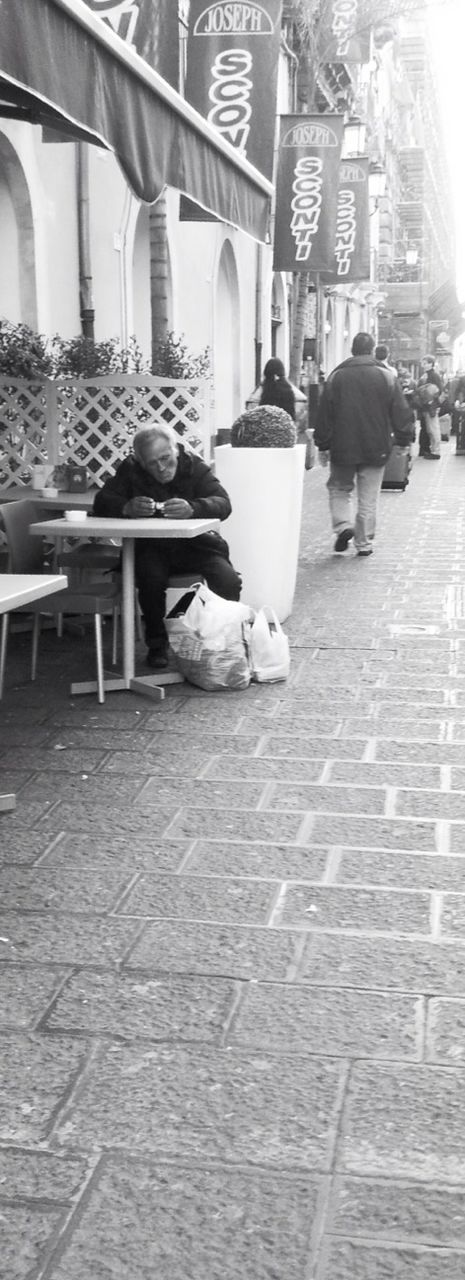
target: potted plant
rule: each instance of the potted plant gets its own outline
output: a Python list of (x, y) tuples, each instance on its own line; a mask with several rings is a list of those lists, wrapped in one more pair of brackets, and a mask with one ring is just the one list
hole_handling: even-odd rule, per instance
[(291, 613), (296, 581), (301, 517), (305, 448), (296, 444), (296, 429), (293, 420), (282, 408), (264, 405), (247, 410), (236, 419), (231, 430), (231, 444), (219, 446), (215, 449), (216, 474), (230, 496), (233, 512), (224, 525), (232, 560), (243, 579), (242, 598), (255, 609), (271, 604), (281, 622)]

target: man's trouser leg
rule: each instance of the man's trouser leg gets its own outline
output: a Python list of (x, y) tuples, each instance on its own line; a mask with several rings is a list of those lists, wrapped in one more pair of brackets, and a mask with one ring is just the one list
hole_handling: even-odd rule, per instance
[(330, 474), (327, 483), (331, 519), (334, 532), (338, 534), (347, 529), (354, 527), (353, 514), (353, 496), (355, 473), (355, 467), (339, 466), (331, 461), (330, 466)]
[(355, 531), (354, 542), (357, 551), (371, 551), (376, 529), (377, 507), (384, 471), (384, 463), (382, 467), (361, 466), (356, 468), (357, 476), (357, 511), (354, 527)]
[(169, 578), (172, 574), (193, 573), (205, 578), (211, 590), (226, 599), (236, 600), (240, 599), (241, 581), (230, 561), (213, 549), (195, 546), (195, 541), (181, 540), (165, 541), (141, 540), (136, 543), (136, 579), (140, 605), (143, 614), (147, 646), (155, 648), (166, 645), (166, 634), (163, 621), (166, 608), (166, 590)]
[(193, 542), (187, 542), (179, 545), (179, 565), (175, 572), (190, 572), (197, 573), (206, 579), (207, 584), (212, 591), (223, 598), (233, 600), (239, 600), (241, 589), (241, 580), (230, 561), (213, 549), (202, 547), (196, 548)]
[(439, 416), (438, 414), (433, 415), (427, 414), (425, 416), (426, 425), (430, 444), (430, 450), (432, 455), (438, 456), (441, 451), (441, 432)]
[(156, 542), (152, 540), (137, 540), (136, 545), (135, 570), (139, 601), (143, 616), (146, 642), (149, 648), (163, 648), (166, 644), (166, 635), (163, 621), (165, 610), (166, 588), (171, 573), (176, 571), (172, 566), (171, 542)]

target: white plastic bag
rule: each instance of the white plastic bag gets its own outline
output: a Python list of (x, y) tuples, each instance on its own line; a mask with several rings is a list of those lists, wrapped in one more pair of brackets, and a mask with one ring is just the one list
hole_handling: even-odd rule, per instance
[(248, 656), (247, 634), (254, 616), (253, 610), (248, 605), (223, 599), (211, 591), (206, 584), (196, 584), (175, 606), (165, 618), (165, 626), (177, 668), (189, 682), (206, 690), (243, 689), (250, 685), (251, 675)]
[(252, 676), (252, 680), (259, 682), (284, 680), (288, 677), (290, 669), (290, 655), (288, 638), (283, 631), (273, 607), (265, 606), (258, 611), (251, 626), (249, 638), (249, 654)]

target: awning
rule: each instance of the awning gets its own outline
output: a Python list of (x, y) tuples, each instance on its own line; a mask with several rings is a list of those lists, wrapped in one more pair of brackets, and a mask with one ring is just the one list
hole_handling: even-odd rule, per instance
[(0, 116), (21, 119), (70, 132), (74, 136), (113, 150), (136, 197), (149, 205), (156, 201), (166, 184), (195, 200), (199, 205), (259, 240), (266, 240), (272, 184), (214, 130), (158, 73), (153, 70), (79, 0), (0, 0)]

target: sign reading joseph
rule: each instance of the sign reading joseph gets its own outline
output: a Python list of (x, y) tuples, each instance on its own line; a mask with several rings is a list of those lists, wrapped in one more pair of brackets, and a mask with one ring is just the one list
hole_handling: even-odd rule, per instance
[(334, 265), (339, 165), (343, 134), (343, 115), (314, 116), (281, 116), (276, 206), (274, 253), (274, 269), (282, 271), (329, 271)]
[(207, 5), (201, 0), (192, 0), (190, 5), (187, 59), (186, 98), (226, 139), (271, 180), (273, 171), (273, 154), (277, 75), (281, 21), (281, 0), (268, 0), (264, 3), (233, 3), (227, 0)]

